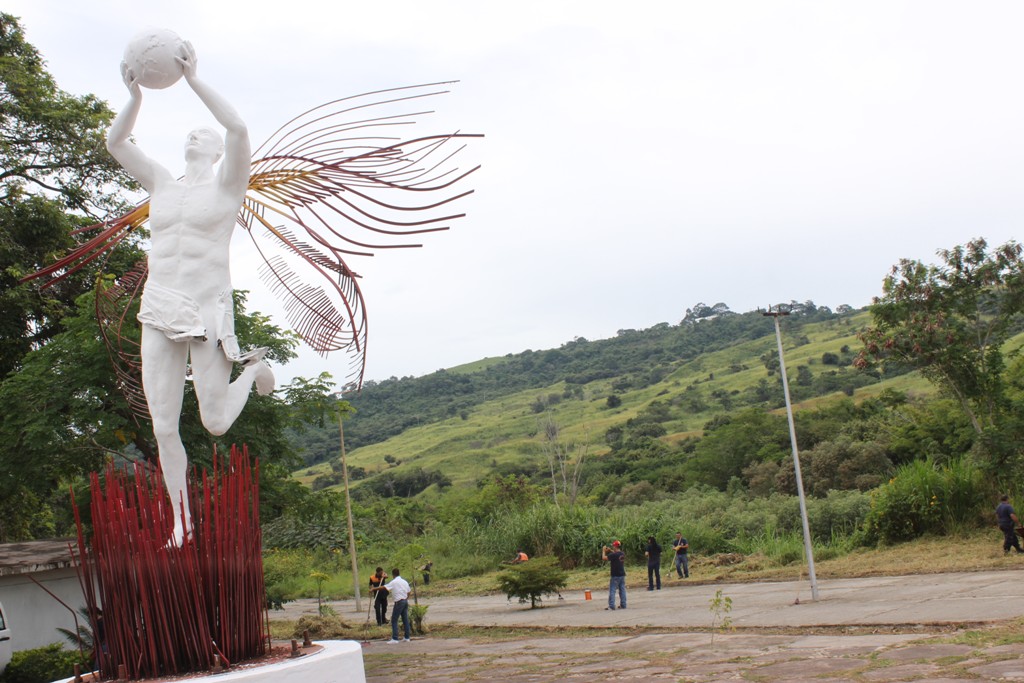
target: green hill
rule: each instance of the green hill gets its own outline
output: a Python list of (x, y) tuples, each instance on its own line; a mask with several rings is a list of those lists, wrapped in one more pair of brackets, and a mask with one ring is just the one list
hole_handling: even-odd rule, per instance
[[(356, 489), (435, 484), (471, 485), (494, 473), (550, 474), (544, 430), (549, 423), (557, 425), (561, 444), (579, 448), (586, 444), (588, 460), (598, 462), (611, 451), (610, 440), (639, 423), (656, 426), (646, 429), (652, 440), (674, 452), (703, 431), (707, 422), (752, 409), (779, 412), (784, 406), (773, 323), (757, 311), (735, 314), (721, 303), (712, 307), (697, 305), (678, 326), (663, 323), (646, 330), (621, 330), (614, 338), (594, 341), (578, 338), (555, 349), (490, 358), (421, 377), (368, 382), (360, 394), (348, 398), (358, 412), (345, 426), (349, 465)], [(858, 371), (851, 364), (860, 346), (856, 333), (870, 321), (867, 311), (840, 307), (840, 311), (793, 302), (792, 314), (780, 320), (788, 378), (796, 410), (877, 396), (888, 387), (906, 393), (931, 393), (931, 386), (917, 374), (891, 368), (883, 374)], [(329, 429), (295, 435), (309, 465), (294, 476), (317, 489), (339, 484), (337, 431)]]

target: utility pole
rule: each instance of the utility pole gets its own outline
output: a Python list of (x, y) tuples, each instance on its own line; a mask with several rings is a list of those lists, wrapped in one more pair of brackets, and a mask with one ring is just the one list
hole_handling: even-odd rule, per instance
[(812, 600), (818, 600), (818, 594), (813, 552), (800, 464), (794, 420), (783, 353), (781, 334), (778, 318), (789, 314), (789, 310), (783, 310), (778, 305), (774, 311), (770, 305), (767, 311), (763, 312), (764, 316), (773, 318), (778, 348), (778, 354), (788, 420), (795, 474), (801, 517), (806, 558), (808, 566)]
[(355, 612), (361, 612), (360, 585), (354, 534), (353, 523), (346, 458), (343, 427), (343, 418), (345, 410), (339, 405), (337, 409), (340, 440), (340, 457), (342, 468), (346, 507), (349, 550), (354, 584)]

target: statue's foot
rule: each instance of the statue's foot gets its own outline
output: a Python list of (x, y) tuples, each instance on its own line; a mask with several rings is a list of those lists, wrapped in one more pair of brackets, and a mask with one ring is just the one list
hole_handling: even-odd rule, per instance
[(171, 538), (167, 544), (167, 548), (180, 548), (188, 542), (192, 542), (193, 538), (192, 529), (183, 527), (180, 522), (175, 524)]
[(253, 349), (241, 354), (236, 358), (231, 358), (231, 360), (240, 364), (244, 367), (248, 367), (257, 363), (262, 360), (267, 354), (270, 348), (264, 347), (261, 347)]
[(274, 391), (275, 385), (275, 379), (272, 370), (265, 362), (261, 361), (251, 366), (255, 374), (254, 382), (258, 394), (265, 396), (269, 395)]

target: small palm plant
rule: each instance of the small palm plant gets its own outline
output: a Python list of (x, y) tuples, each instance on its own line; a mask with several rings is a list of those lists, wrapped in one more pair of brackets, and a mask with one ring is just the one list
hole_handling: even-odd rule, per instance
[(95, 638), (91, 623), (89, 612), (87, 607), (83, 606), (76, 610), (80, 618), (76, 622), (78, 628), (74, 631), (61, 627), (57, 627), (57, 631), (70, 643), (76, 647), (83, 653), (87, 655), (93, 651), (95, 647)]
[(724, 595), (721, 589), (718, 589), (713, 597), (710, 601), (710, 610), (712, 614), (711, 633), (711, 643), (713, 643), (715, 633), (716, 623), (723, 631), (732, 627), (732, 618), (728, 616), (731, 611), (732, 605), (732, 599)]
[(333, 614), (333, 610), (330, 606), (323, 604), (323, 584), (331, 578), (328, 574), (318, 571), (312, 571), (310, 577), (316, 582), (317, 590), (317, 596), (318, 614), (322, 616), (327, 616)]

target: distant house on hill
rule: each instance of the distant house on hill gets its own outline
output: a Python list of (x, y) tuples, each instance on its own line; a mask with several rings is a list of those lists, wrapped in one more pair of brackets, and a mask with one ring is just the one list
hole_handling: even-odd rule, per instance
[(72, 564), (68, 539), (0, 544), (0, 596), (11, 632), (13, 651), (35, 648), (58, 642), (71, 647), (56, 629), (60, 627), (75, 631), (75, 616), (71, 610), (78, 610), (85, 602), (77, 572)]

